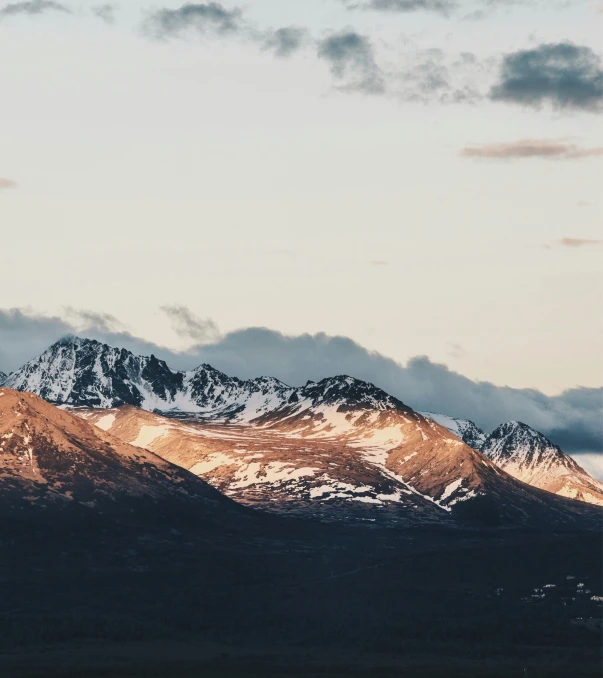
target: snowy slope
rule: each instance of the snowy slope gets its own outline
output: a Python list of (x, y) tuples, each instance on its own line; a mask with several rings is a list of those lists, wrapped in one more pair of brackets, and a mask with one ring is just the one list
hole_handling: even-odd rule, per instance
[(560, 495), (596, 504), (603, 505), (603, 484), (590, 476), (570, 457), (563, 452), (543, 435), (522, 422), (512, 421), (501, 425), (489, 435), (482, 446), (482, 452), (506, 472), (524, 482)]
[(447, 429), (468, 445), (474, 449), (480, 450), (486, 438), (485, 434), (473, 421), (451, 417), (437, 413), (427, 412), (421, 412), (422, 415), (434, 421)]

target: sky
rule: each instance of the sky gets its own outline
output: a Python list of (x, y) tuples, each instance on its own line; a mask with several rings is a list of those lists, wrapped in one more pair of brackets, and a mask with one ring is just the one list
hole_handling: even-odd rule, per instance
[[(302, 341), (302, 337), (339, 337), (405, 367), (419, 356), (475, 383), (522, 392), (528, 389), (552, 400), (566, 393), (599, 394), (603, 373), (602, 253), (603, 67), (600, 45), (603, 3), (589, 1), (485, 0), (265, 0), (243, 3), (130, 2), (111, 4), (91, 1), (0, 0), (0, 84), (3, 98), (0, 131), (0, 307), (8, 318), (47, 319), (53, 327), (99, 329), (98, 318), (111, 318), (111, 330), (178, 354), (200, 356), (198, 345), (222, 345), (226, 337), (257, 338), (249, 329), (268, 328), (273, 336)], [(0, 370), (13, 370), (32, 344), (0, 334)], [(201, 339), (186, 332), (164, 308), (182, 308), (210, 329)], [(341, 361), (333, 353), (315, 365), (281, 369), (293, 379), (337, 369)], [(247, 349), (238, 344), (239, 356), (224, 365), (246, 373), (270, 368), (266, 361), (244, 363)], [(359, 377), (371, 378), (371, 371), (358, 366)]]

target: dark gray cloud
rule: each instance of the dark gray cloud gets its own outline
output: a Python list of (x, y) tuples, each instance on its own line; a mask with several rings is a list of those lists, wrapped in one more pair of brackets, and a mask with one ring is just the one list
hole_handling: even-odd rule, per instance
[(6, 5), (0, 9), (0, 19), (6, 17), (24, 14), (27, 15), (38, 15), (50, 11), (56, 11), (70, 13), (70, 10), (65, 6), (51, 0), (30, 0), (28, 1), (12, 3)]
[(328, 36), (318, 42), (318, 56), (327, 62), (335, 79), (340, 83), (339, 89), (350, 91), (357, 91), (369, 94), (385, 94), (385, 85), (383, 76), (375, 60), (374, 50), (370, 41), (367, 37), (350, 30)]
[(110, 4), (104, 4), (95, 7), (94, 6), (92, 10), (94, 15), (99, 18), (103, 21), (108, 24), (115, 24), (115, 7)]
[(514, 159), (537, 158), (565, 160), (573, 160), (599, 156), (603, 156), (603, 147), (583, 148), (567, 142), (555, 140), (548, 140), (524, 139), (519, 141), (471, 145), (461, 149), (460, 154), (466, 157), (493, 159)]
[(546, 103), (558, 109), (571, 109), (589, 111), (599, 110), (603, 105), (603, 69), (601, 60), (592, 49), (566, 42), (543, 44), (535, 48), (511, 53), (504, 56), (501, 67), (498, 82), (490, 91), (490, 98), (495, 101), (501, 101), (535, 107), (539, 107)]
[[(503, 421), (520, 420), (541, 431), (569, 453), (601, 454), (603, 445), (601, 425), (603, 388), (574, 388), (556, 396), (548, 396), (535, 389), (518, 389), (473, 381), (426, 357), (415, 357), (403, 365), (378, 353), (370, 351), (348, 338), (322, 334), (289, 336), (264, 328), (248, 328), (228, 333), (207, 344), (197, 344), (185, 352), (177, 352), (137, 337), (122, 329), (113, 329), (116, 321), (110, 316), (83, 312), (73, 321), (57, 317), (42, 316), (18, 309), (0, 311), (0, 371), (9, 372), (40, 353), (61, 336), (75, 333), (93, 338), (146, 355), (153, 354), (166, 360), (173, 368), (190, 369), (205, 361), (228, 374), (246, 378), (262, 375), (272, 375), (293, 386), (339, 374), (347, 374), (373, 383), (401, 399), (416, 410), (436, 411), (453, 416), (471, 418), (488, 433)], [(194, 335), (196, 319), (188, 310), (178, 316), (185, 324), (192, 317), (191, 331), (183, 330), (189, 337)]]
[(163, 8), (151, 14), (146, 23), (146, 28), (148, 32), (156, 37), (170, 37), (177, 36), (191, 29), (203, 35), (210, 34), (233, 34), (244, 30), (241, 10), (237, 9), (230, 10), (215, 2), (210, 3), (186, 4), (176, 9)]
[(17, 188), (18, 184), (14, 181), (9, 179), (0, 177), (0, 191), (9, 189), (13, 189)]
[(308, 40), (309, 36), (307, 29), (296, 26), (288, 26), (267, 32), (261, 39), (263, 49), (271, 51), (278, 57), (284, 58), (290, 56), (304, 46)]

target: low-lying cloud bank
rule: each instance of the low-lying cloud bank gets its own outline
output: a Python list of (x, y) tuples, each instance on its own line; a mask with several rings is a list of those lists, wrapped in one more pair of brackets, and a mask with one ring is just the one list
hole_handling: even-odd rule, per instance
[[(504, 421), (520, 420), (542, 432), (566, 451), (575, 455), (591, 455), (583, 458), (592, 472), (597, 472), (596, 461), (602, 459), (603, 440), (601, 423), (603, 388), (573, 388), (555, 396), (548, 396), (535, 389), (520, 389), (473, 381), (424, 356), (414, 357), (405, 365), (363, 347), (349, 338), (323, 334), (290, 336), (265, 328), (246, 328), (220, 336), (214, 323), (197, 318), (182, 306), (163, 308), (180, 335), (203, 340), (185, 352), (177, 352), (132, 335), (121, 327), (112, 316), (68, 310), (66, 317), (43, 316), (20, 309), (0, 310), (0, 371), (10, 372), (40, 353), (61, 336), (72, 333), (92, 338), (145, 355), (153, 354), (165, 360), (172, 368), (189, 369), (206, 362), (230, 375), (247, 378), (263, 375), (274, 376), (293, 386), (335, 375), (347, 374), (373, 383), (420, 411), (427, 410), (471, 419), (488, 432)], [(600, 460), (597, 476), (603, 473)]]

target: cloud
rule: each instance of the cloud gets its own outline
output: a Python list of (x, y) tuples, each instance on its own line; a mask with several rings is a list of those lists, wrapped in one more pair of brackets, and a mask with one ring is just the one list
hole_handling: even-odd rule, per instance
[(480, 62), (474, 54), (467, 52), (456, 54), (448, 54), (438, 48), (417, 49), (409, 48), (399, 58), (400, 67), (396, 71), (388, 73), (388, 89), (395, 98), (403, 102), (452, 104), (459, 103), (474, 103), (484, 97), (478, 90), (478, 82), (483, 79), (484, 72), (490, 68), (489, 62)]
[(69, 9), (63, 5), (51, 0), (31, 0), (27, 1), (13, 3), (6, 5), (0, 9), (0, 19), (21, 14), (34, 15), (38, 15), (50, 11), (55, 11), (71, 13)]
[(369, 39), (351, 30), (348, 30), (328, 36), (318, 42), (318, 56), (329, 64), (331, 72), (335, 79), (342, 83), (339, 88), (348, 91), (357, 91), (369, 94), (383, 94), (385, 90), (385, 85), (382, 73), (376, 64), (373, 47)]
[(177, 36), (188, 30), (193, 30), (203, 35), (212, 34), (224, 35), (236, 33), (243, 30), (242, 13), (239, 9), (228, 10), (217, 2), (195, 4), (186, 4), (177, 9), (163, 8), (152, 13), (146, 23), (146, 28), (149, 33), (160, 38)]
[(369, 262), (372, 266), (380, 267), (389, 265), (389, 262), (384, 260), (373, 260)]
[(574, 159), (581, 159), (590, 157), (603, 156), (603, 147), (587, 148), (580, 148), (575, 145), (561, 141), (547, 140), (524, 139), (519, 141), (473, 145), (465, 147), (459, 153), (465, 157), (495, 159), (514, 159), (537, 158), (569, 160)]
[(545, 103), (551, 104), (554, 108), (593, 111), (601, 109), (603, 102), (603, 70), (601, 60), (592, 49), (567, 42), (543, 44), (535, 48), (511, 53), (504, 56), (501, 67), (499, 82), (490, 89), (490, 98), (495, 101), (501, 101), (539, 108)]
[(189, 338), (201, 343), (211, 342), (217, 340), (220, 335), (219, 329), (213, 320), (209, 319), (202, 319), (195, 316), (187, 307), (179, 305), (168, 305), (160, 308), (169, 317), (172, 322), (174, 330), (182, 337)]
[(18, 184), (12, 180), (0, 177), (0, 191), (2, 190), (13, 189), (17, 188)]
[(342, 0), (352, 9), (360, 9), (382, 11), (396, 13), (407, 13), (417, 11), (431, 11), (441, 13), (446, 15), (456, 8), (457, 4), (456, 0), (367, 0), (364, 2), (357, 2), (354, 0)]
[[(153, 354), (166, 360), (172, 368), (189, 369), (206, 362), (228, 374), (245, 378), (271, 374), (292, 386), (338, 374), (347, 374), (373, 383), (420, 411), (427, 410), (471, 419), (488, 432), (504, 421), (520, 420), (541, 431), (568, 453), (600, 454), (602, 450), (601, 411), (603, 388), (574, 388), (556, 396), (548, 396), (534, 389), (518, 389), (473, 381), (426, 357), (414, 357), (405, 365), (363, 347), (349, 338), (322, 334), (289, 336), (264, 328), (247, 328), (228, 333), (207, 343), (200, 343), (183, 352), (174, 351), (137, 337), (124, 330), (111, 330), (112, 316), (82, 311), (78, 320), (69, 321), (59, 317), (38, 315), (29, 309), (0, 310), (0, 371), (11, 371), (40, 353), (61, 336), (76, 333), (145, 355)], [(182, 323), (181, 331), (193, 339), (199, 321), (184, 306), (171, 307), (173, 317)], [(205, 342), (204, 326), (201, 320), (200, 332)]]
[(562, 245), (568, 247), (578, 247), (595, 245), (599, 245), (603, 243), (603, 240), (595, 239), (582, 239), (566, 237), (559, 240), (558, 242)]
[(115, 24), (115, 7), (110, 4), (105, 4), (103, 5), (97, 6), (92, 9), (94, 15), (99, 18), (103, 21), (108, 24)]
[(307, 29), (296, 26), (289, 26), (267, 32), (263, 39), (263, 43), (262, 48), (273, 52), (277, 57), (284, 58), (290, 56), (301, 48), (306, 42), (309, 36)]
[(121, 331), (125, 329), (122, 323), (114, 316), (110, 314), (78, 309), (69, 306), (65, 308), (65, 314), (71, 319), (70, 323), (75, 323), (74, 329), (81, 328), (89, 329), (93, 328), (99, 331), (110, 332)]

